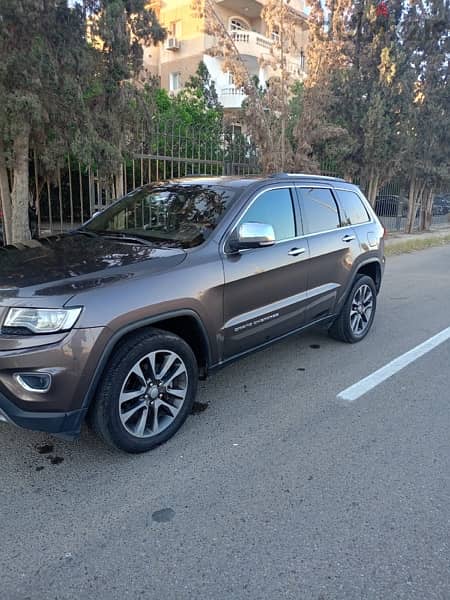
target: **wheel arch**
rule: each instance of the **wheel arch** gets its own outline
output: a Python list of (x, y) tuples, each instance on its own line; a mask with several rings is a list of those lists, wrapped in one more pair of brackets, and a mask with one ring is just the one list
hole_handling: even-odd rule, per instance
[(351, 288), (354, 282), (359, 275), (366, 275), (372, 278), (374, 282), (377, 293), (378, 294), (381, 286), (382, 272), (382, 268), (380, 263), (377, 259), (373, 259), (363, 263), (358, 266), (352, 279)]
[(86, 409), (90, 406), (107, 365), (119, 343), (123, 343), (127, 339), (142, 330), (154, 328), (176, 334), (189, 344), (192, 349), (197, 360), (201, 379), (206, 378), (211, 361), (211, 348), (205, 327), (198, 314), (191, 310), (183, 310), (166, 313), (131, 323), (113, 334), (103, 351), (83, 401), (83, 408)]

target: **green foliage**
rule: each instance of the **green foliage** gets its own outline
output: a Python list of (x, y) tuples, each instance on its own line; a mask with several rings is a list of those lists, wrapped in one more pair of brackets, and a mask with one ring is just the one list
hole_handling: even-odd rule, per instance
[(192, 92), (197, 96), (203, 99), (207, 108), (222, 112), (222, 108), (218, 100), (218, 97), (214, 82), (211, 77), (207, 67), (203, 61), (201, 61), (198, 66), (195, 74), (190, 77), (186, 83), (185, 89)]
[(0, 0), (0, 75), (0, 135), (7, 146), (13, 141), (16, 134), (26, 124), (31, 126), (30, 135), (31, 146), (44, 157), (47, 169), (52, 169), (56, 164), (60, 153), (69, 150), (73, 132), (83, 126), (81, 117), (85, 106), (85, 73), (89, 71), (91, 55), (86, 44), (83, 15), (79, 6), (71, 8), (64, 2), (48, 2), (45, 11), (38, 0), (22, 0), (12, 3), (8, 0)]
[[(359, 0), (329, 0), (326, 4), (329, 18), (326, 22), (322, 4), (317, 0), (311, 13), (310, 43), (308, 61), (311, 75), (304, 99), (305, 108), (297, 130), (299, 147), (318, 163), (328, 160), (339, 166), (340, 171), (353, 176), (367, 184), (371, 201), (375, 200), (377, 189), (395, 175), (410, 180), (413, 174), (429, 185), (442, 185), (450, 171), (449, 148), (449, 124), (450, 102), (448, 82), (450, 38), (447, 33), (450, 29), (449, 0), (414, 0), (406, 4), (403, 0), (390, 0), (381, 10), (375, 1)], [(334, 127), (337, 135), (329, 137)]]

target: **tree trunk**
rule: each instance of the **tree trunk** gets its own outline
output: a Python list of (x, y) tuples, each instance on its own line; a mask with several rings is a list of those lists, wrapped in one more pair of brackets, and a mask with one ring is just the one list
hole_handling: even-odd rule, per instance
[[(425, 188), (425, 184), (421, 184), (421, 186), (416, 178), (414, 181), (414, 185), (411, 183), (409, 199), (408, 215), (406, 229), (405, 228), (406, 233), (412, 233), (417, 216), (419, 210), (421, 206), (421, 202), (423, 194)], [(419, 221), (419, 231), (421, 227), (421, 223)]]
[(124, 196), (124, 192), (123, 169), (123, 164), (121, 164), (114, 175), (114, 186), (115, 198), (118, 199)]
[(424, 195), (423, 193), (421, 198), (420, 205), (420, 212), (419, 227), (419, 231), (423, 231), (425, 230), (426, 222), (426, 203), (424, 200)]
[(431, 226), (432, 220), (432, 211), (434, 199), (434, 191), (432, 187), (428, 192), (426, 196), (425, 208), (424, 215), (424, 229), (429, 230)]
[(371, 206), (374, 207), (376, 202), (376, 198), (378, 194), (379, 183), (380, 179), (380, 174), (371, 169), (368, 190), (368, 200)]
[(417, 195), (416, 200), (415, 219), (420, 210), (419, 227), (418, 227), (419, 231), (423, 231), (424, 227), (424, 215), (425, 211), (424, 204), (424, 198), (425, 184), (422, 184)]
[(29, 214), (29, 139), (30, 129), (29, 125), (24, 125), (21, 130), (16, 136), (13, 143), (14, 159), (13, 167), (14, 175), (12, 194), (12, 243), (19, 243), (30, 239)]
[(415, 174), (411, 178), (409, 191), (408, 204), (408, 212), (407, 219), (405, 227), (405, 233), (411, 233), (412, 231), (415, 219), (416, 207), (417, 182)]
[(12, 203), (9, 179), (8, 173), (6, 165), (3, 140), (0, 137), (0, 198), (3, 215), (3, 235), (5, 244), (11, 243), (12, 235), (11, 237), (12, 214)]

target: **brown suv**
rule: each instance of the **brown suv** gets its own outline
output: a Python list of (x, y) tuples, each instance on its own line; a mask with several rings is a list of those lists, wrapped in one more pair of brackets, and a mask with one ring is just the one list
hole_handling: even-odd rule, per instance
[(169, 439), (178, 429), (192, 410), (198, 379), (235, 359), (318, 322), (327, 325), (332, 336), (350, 343), (364, 339), (372, 324), (384, 267), (383, 228), (358, 188), (342, 180), (308, 175), (282, 174), (264, 178), (194, 178), (146, 186), (130, 193), (74, 232), (0, 250), (0, 420), (33, 429), (71, 437), (78, 434), (85, 417), (106, 442), (129, 452), (144, 452)]

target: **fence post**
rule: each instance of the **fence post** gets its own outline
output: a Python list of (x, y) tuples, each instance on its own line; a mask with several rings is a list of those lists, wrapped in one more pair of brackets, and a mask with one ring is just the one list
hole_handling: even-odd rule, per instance
[(82, 171), (80, 162), (78, 163), (79, 175), (79, 179), (80, 199), (80, 212), (81, 212), (80, 216), (81, 224), (85, 223), (84, 222), (84, 203), (83, 190), (83, 186)]
[(63, 222), (63, 211), (62, 194), (61, 173), (60, 167), (58, 167), (57, 175), (58, 183), (58, 194), (60, 218), (60, 231), (62, 232), (64, 231)]
[(72, 180), (72, 176), (70, 160), (70, 156), (68, 155), (67, 160), (68, 158), (68, 167), (69, 187), (69, 191), (70, 213), (70, 218), (71, 228), (75, 227), (74, 226), (74, 220), (73, 199)]
[(38, 164), (36, 152), (34, 148), (33, 153), (34, 166), (35, 186), (35, 191), (36, 195), (35, 202), (35, 208), (37, 217), (38, 237), (40, 237), (41, 229), (40, 199), (39, 187), (38, 176)]

